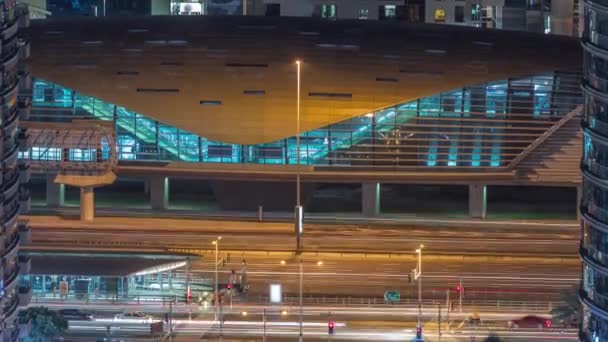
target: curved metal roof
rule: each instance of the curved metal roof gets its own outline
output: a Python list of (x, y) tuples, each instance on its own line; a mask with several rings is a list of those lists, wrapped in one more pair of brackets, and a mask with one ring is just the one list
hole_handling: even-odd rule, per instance
[(30, 34), (32, 41), (31, 69), (34, 75), (144, 114), (149, 117), (216, 141), (240, 144), (255, 144), (273, 141), (294, 135), (296, 106), (296, 58), (302, 59), (301, 131), (311, 130), (398, 103), (477, 83), (547, 71), (575, 68), (581, 63), (580, 48), (576, 39), (517, 32), (495, 31), (440, 25), (409, 25), (398, 23), (355, 21), (325, 21), (306, 18), (230, 17), (153, 17), (74, 18), (31, 22)]

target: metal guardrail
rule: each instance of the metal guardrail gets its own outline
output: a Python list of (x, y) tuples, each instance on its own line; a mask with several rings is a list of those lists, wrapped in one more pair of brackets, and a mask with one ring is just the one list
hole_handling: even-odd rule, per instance
[(507, 165), (507, 169), (512, 169), (521, 161), (550, 137), (565, 124), (569, 121), (576, 116), (579, 116), (582, 112), (584, 106), (580, 105), (573, 110), (562, 118), (550, 128), (537, 138), (533, 143), (528, 146)]

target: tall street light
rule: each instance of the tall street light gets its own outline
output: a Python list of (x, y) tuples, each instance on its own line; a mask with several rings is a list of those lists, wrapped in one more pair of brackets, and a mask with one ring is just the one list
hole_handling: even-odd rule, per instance
[(299, 328), (299, 342), (303, 342), (303, 262), (302, 257), (300, 254), (299, 271), (299, 303), (300, 307)]
[[(304, 272), (303, 267), (303, 259), (300, 254), (299, 265), (299, 307), (300, 305), (299, 312), (299, 342), (303, 342), (303, 276)], [(322, 266), (324, 262), (318, 261), (316, 266)], [(285, 265), (286, 263), (283, 259), (280, 265)]]
[(218, 280), (218, 268), (219, 260), (218, 262), (219, 243), (222, 238), (220, 235), (217, 239), (212, 242), (213, 245), (215, 245), (215, 296), (214, 294), (215, 302), (215, 320), (219, 319), (218, 318), (219, 297)]
[(296, 203), (294, 219), (295, 217), (295, 226), (297, 241), (297, 251), (300, 251), (302, 246), (301, 240), (301, 236), (303, 232), (303, 209), (301, 203), (301, 186), (300, 163), (300, 118), (301, 74), (301, 60), (296, 60), (297, 76), (296, 114), (296, 135), (297, 155), (296, 160), (297, 160), (296, 183)]
[(418, 265), (416, 269), (414, 269), (414, 276), (418, 281), (418, 309), (417, 332), (417, 338), (420, 339), (422, 338), (422, 251), (425, 246), (421, 244), (418, 249), (415, 250), (418, 255)]

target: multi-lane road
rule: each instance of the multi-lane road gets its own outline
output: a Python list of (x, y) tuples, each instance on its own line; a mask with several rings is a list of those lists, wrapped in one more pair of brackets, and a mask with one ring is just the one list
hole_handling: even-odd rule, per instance
[[(579, 231), (571, 224), (533, 222), (491, 222), (471, 224), (467, 222), (431, 225), (393, 222), (386, 224), (379, 222), (352, 223), (339, 225), (320, 222), (306, 224), (301, 253), (294, 253), (295, 243), (292, 224), (285, 222), (248, 222), (182, 219), (100, 217), (90, 224), (54, 216), (32, 216), (29, 223), (32, 228), (32, 243), (24, 249), (32, 251), (95, 251), (176, 253), (192, 253), (199, 256), (191, 259), (191, 276), (213, 283), (215, 267), (213, 240), (222, 235), (218, 256), (226, 261), (219, 271), (220, 283), (227, 282), (233, 269), (239, 275), (245, 260), (249, 292), (233, 299), (234, 305), (250, 311), (267, 302), (269, 284), (282, 284), (284, 305), (297, 304), (301, 269), (305, 304), (322, 312), (339, 308), (354, 310), (367, 319), (375, 322), (388, 319), (393, 315), (402, 318), (405, 311), (387, 306), (383, 298), (385, 290), (399, 290), (405, 307), (414, 308), (418, 290), (415, 282), (409, 282), (408, 275), (417, 263), (416, 248), (423, 244), (423, 295), (425, 308), (445, 305), (449, 291), (450, 303), (459, 304), (459, 294), (454, 290), (462, 283), (464, 288), (463, 313), (453, 306), (454, 314), (466, 316), (476, 312), (511, 312), (511, 316), (520, 316), (526, 313), (547, 313), (559, 300), (559, 292), (571, 289), (579, 282), (580, 264), (577, 254)], [(413, 336), (412, 326), (407, 325), (394, 328), (349, 324), (331, 339), (338, 340), (405, 340)], [(574, 332), (548, 331), (507, 331), (503, 329), (507, 318), (503, 317), (497, 329), (505, 340), (575, 340)], [(178, 341), (205, 338), (213, 341), (219, 335), (213, 324), (187, 321), (178, 324)], [(245, 336), (261, 336), (258, 323), (228, 324), (224, 334), (236, 340)], [(270, 326), (268, 332), (273, 341), (290, 340), (298, 330), (287, 324)], [(470, 341), (471, 336), (481, 339), (487, 336), (488, 330), (468, 331), (464, 338), (461, 330), (442, 337), (442, 341)], [(326, 327), (309, 327), (309, 340), (328, 340)], [(429, 335), (430, 342), (437, 336)]]
[[(221, 335), (228, 341), (245, 337), (259, 341), (263, 335), (267, 335), (267, 341), (281, 341), (298, 336), (300, 328), (298, 307), (262, 305), (236, 305), (224, 308), (221, 322), (213, 319), (212, 309), (189, 309), (194, 313), (188, 314), (188, 306), (182, 304), (175, 307), (172, 322), (175, 341), (189, 341), (195, 339), (214, 340)], [(415, 333), (417, 311), (415, 307), (395, 307), (377, 308), (378, 314), (365, 313), (371, 308), (359, 307), (341, 307), (333, 305), (326, 305), (322, 307), (306, 306), (303, 311), (302, 331), (306, 341), (328, 340), (326, 339), (351, 341), (364, 340), (382, 341), (411, 340)], [(520, 316), (522, 312), (506, 310), (499, 312), (481, 312), (484, 318), (483, 324), (474, 327), (463, 323), (466, 314), (452, 313), (448, 322), (445, 312), (441, 322), (442, 341), (470, 341), (475, 338), (483, 339), (491, 333), (495, 333), (507, 340), (536, 340), (569, 341), (576, 339), (575, 329), (557, 327), (509, 330), (506, 323), (509, 319)], [(112, 319), (115, 314), (126, 308), (114, 305), (99, 306), (93, 321), (70, 321), (68, 335), (75, 340), (83, 341), (88, 336), (108, 335), (131, 340), (149, 333), (149, 322), (131, 322)], [(439, 333), (438, 317), (432, 307), (423, 311), (422, 320), (426, 341), (437, 341)], [(160, 321), (168, 309), (153, 308), (147, 306), (149, 312)], [(329, 321), (334, 322), (334, 333), (329, 336), (327, 325)], [(65, 303), (49, 305), (53, 308), (71, 306)]]
[[(576, 257), (579, 230), (566, 224), (529, 222), (517, 225), (498, 222), (481, 225), (471, 225), (466, 221), (458, 224), (432, 226), (404, 224), (306, 224), (302, 245), (305, 251), (326, 252), (356, 252), (410, 254), (421, 244), (425, 244), (425, 253), (461, 255), (505, 255), (512, 256), (533, 255), (559, 257)], [(31, 216), (30, 221), (34, 235), (34, 245), (40, 247), (85, 248), (91, 245), (121, 246), (125, 248), (192, 249), (206, 250), (211, 249), (211, 243), (219, 234), (227, 238), (221, 244), (224, 250), (291, 251), (295, 248), (293, 224), (281, 222), (270, 223), (181, 219), (129, 218), (106, 217), (98, 218), (91, 224), (54, 216)]]
[(424, 298), (445, 298), (447, 288), (454, 289), (462, 279), (469, 300), (557, 300), (558, 292), (577, 284), (580, 273), (580, 263), (577, 256), (578, 230), (568, 225), (544, 224), (511, 224), (507, 226), (498, 223), (470, 227), (466, 225), (442, 226), (378, 225), (343, 225), (313, 224), (307, 225), (303, 239), (303, 254), (294, 253), (293, 227), (286, 223), (271, 223), (178, 219), (124, 218), (99, 218), (92, 224), (63, 218), (34, 216), (29, 219), (33, 236), (31, 250), (89, 250), (94, 249), (126, 251), (145, 250), (195, 252), (203, 257), (192, 262), (192, 271), (195, 276), (211, 280), (215, 269), (212, 241), (221, 234), (220, 257), (228, 261), (220, 270), (221, 282), (226, 282), (232, 270), (240, 272), (242, 259), (247, 261), (247, 273), (252, 294), (267, 294), (268, 284), (281, 283), (287, 295), (296, 293), (299, 285), (299, 261), (303, 260), (304, 290), (307, 295), (333, 297), (382, 298), (383, 293), (390, 288), (400, 290), (404, 298), (414, 298), (417, 288), (406, 277), (416, 265), (417, 260), (414, 251), (420, 244), (424, 244)]

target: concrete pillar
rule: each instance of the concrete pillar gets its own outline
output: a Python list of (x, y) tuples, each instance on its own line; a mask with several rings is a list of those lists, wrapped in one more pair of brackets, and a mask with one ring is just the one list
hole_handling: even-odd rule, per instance
[(168, 177), (157, 176), (149, 179), (150, 185), (150, 202), (152, 209), (159, 210), (164, 210), (168, 209), (169, 203), (169, 182)]
[(60, 184), (54, 183), (55, 175), (53, 174), (47, 174), (46, 185), (46, 196), (47, 206), (50, 208), (56, 208), (60, 207), (64, 205), (65, 193), (65, 184)]
[(582, 193), (582, 185), (578, 185), (576, 188), (576, 206), (577, 220), (581, 220), (580, 205), (581, 205)]
[(365, 183), (362, 183), (362, 215), (369, 217), (378, 216), (380, 213), (380, 193), (381, 187), (380, 183), (376, 182), (369, 182)]
[(81, 221), (85, 221), (88, 222), (93, 221), (95, 208), (94, 207), (94, 187), (80, 187), (80, 213)]
[(482, 184), (469, 184), (469, 213), (472, 218), (477, 218), (484, 219), (486, 215), (486, 186)]
[(163, 272), (159, 272), (158, 275), (158, 282), (160, 287), (160, 291), (162, 295), (163, 289)]

